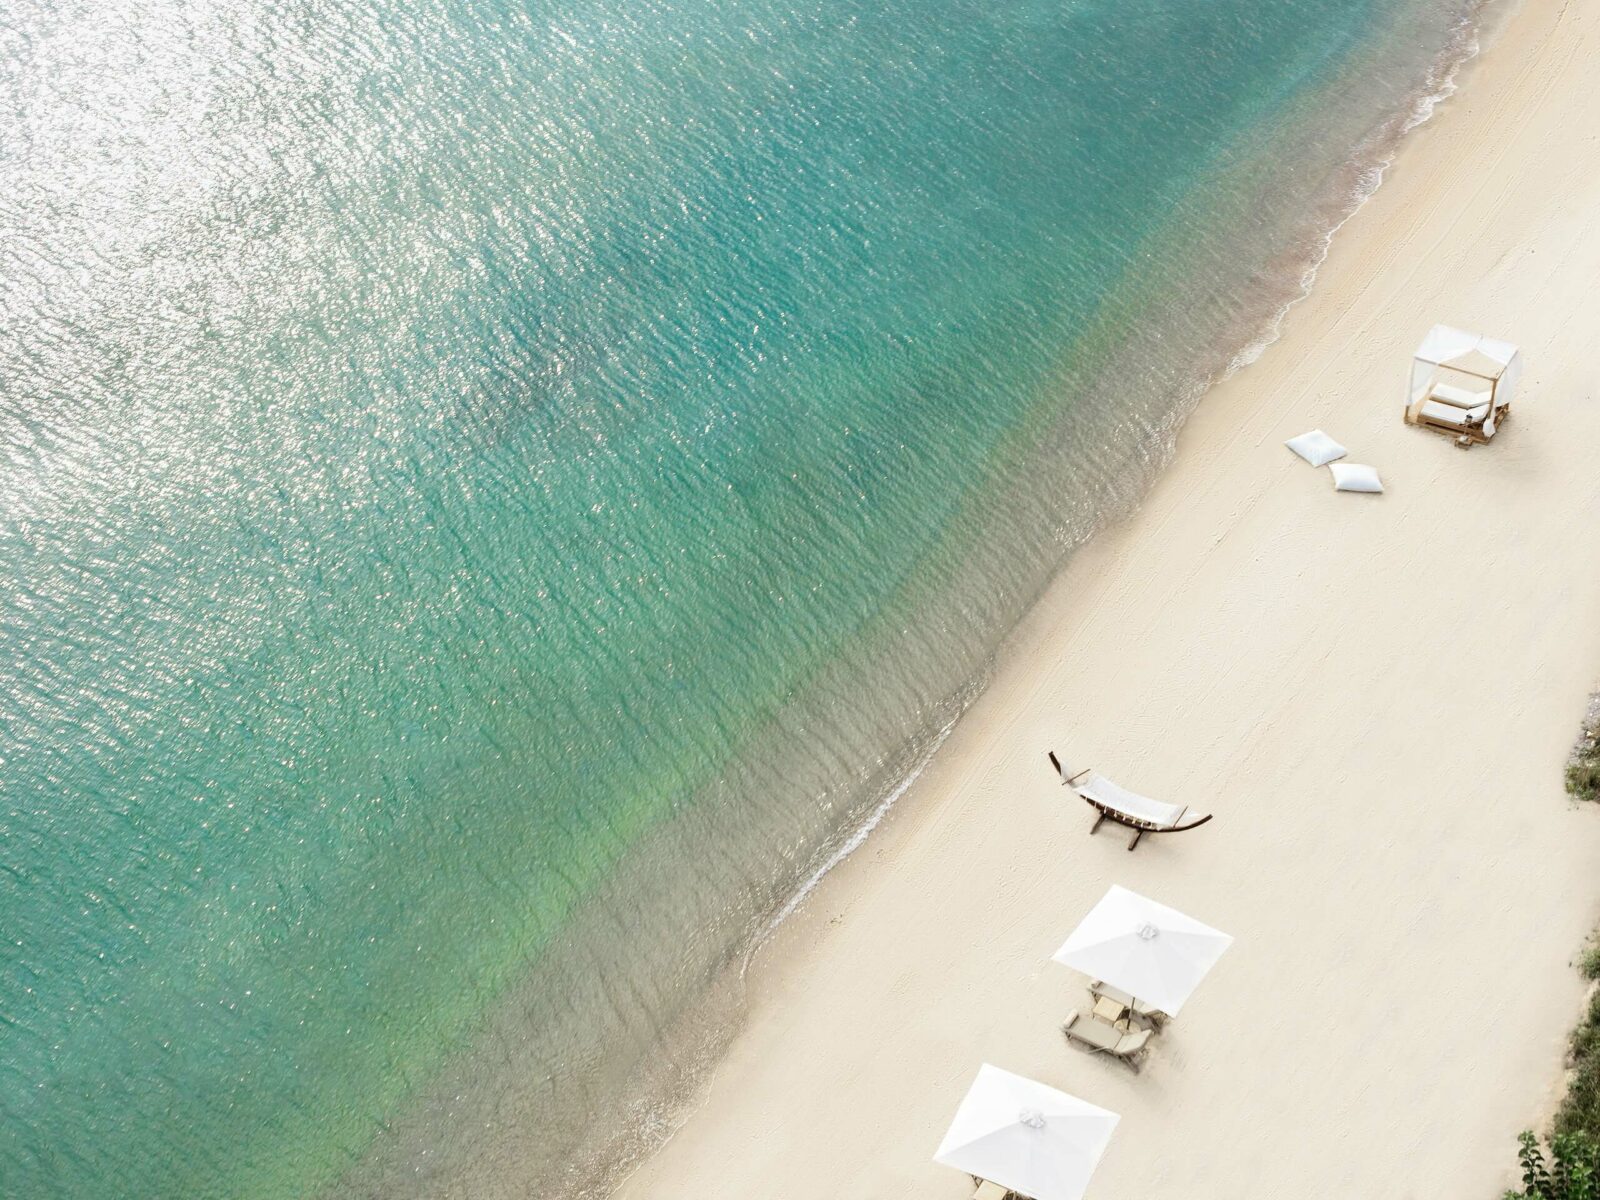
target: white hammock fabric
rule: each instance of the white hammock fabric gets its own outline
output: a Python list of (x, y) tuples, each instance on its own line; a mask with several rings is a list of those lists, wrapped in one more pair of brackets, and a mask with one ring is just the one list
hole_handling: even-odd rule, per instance
[(1091, 773), (1086, 780), (1074, 785), (1075, 791), (1082, 797), (1140, 821), (1165, 829), (1174, 828), (1187, 815), (1193, 818), (1202, 817), (1206, 814), (1195, 813), (1184, 806), (1173, 805), (1151, 799), (1129, 791), (1096, 773)]

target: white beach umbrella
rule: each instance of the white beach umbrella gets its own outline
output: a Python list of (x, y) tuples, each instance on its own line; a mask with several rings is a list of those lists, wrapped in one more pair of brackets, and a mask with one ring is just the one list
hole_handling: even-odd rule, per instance
[(1234, 939), (1230, 937), (1181, 913), (1114, 884), (1055, 954), (1054, 960), (1097, 978), (1170, 1015), (1175, 1014)]
[(1120, 1116), (1024, 1077), (984, 1063), (977, 1074), (935, 1156), (935, 1161), (990, 1181), (1035, 1200), (1081, 1200), (1089, 1178), (1105, 1150)]

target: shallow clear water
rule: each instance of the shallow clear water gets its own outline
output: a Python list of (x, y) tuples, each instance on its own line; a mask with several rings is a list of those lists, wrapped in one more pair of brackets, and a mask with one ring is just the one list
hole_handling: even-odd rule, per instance
[(817, 860), (907, 769), (979, 684), (991, 648), (1072, 546), (1145, 484), (1195, 391), (1294, 290), (1302, 265), (1360, 173), (1349, 164), (1428, 83), (1460, 12), (1445, 0), (1014, 0), (732, 0), (207, 5), (23, 0), (0, 18), (0, 1189), (8, 1197), (392, 1195), (560, 1191), (593, 1141), (645, 1118), (606, 1099)]

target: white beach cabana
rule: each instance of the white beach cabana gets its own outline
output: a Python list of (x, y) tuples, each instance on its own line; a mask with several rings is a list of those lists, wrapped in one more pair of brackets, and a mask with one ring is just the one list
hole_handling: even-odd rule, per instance
[(1117, 1124), (1120, 1116), (1040, 1083), (984, 1063), (970, 1087), (934, 1157), (935, 1161), (1032, 1200), (1080, 1200)]
[(1508, 414), (1520, 380), (1522, 362), (1516, 345), (1438, 324), (1429, 331), (1414, 354), (1404, 416), (1408, 424), (1433, 428), (1453, 436), (1463, 446), (1489, 441)]
[(1165, 1015), (1175, 1015), (1230, 944), (1233, 938), (1174, 909), (1114, 884), (1052, 957), (1056, 961), (1110, 984)]

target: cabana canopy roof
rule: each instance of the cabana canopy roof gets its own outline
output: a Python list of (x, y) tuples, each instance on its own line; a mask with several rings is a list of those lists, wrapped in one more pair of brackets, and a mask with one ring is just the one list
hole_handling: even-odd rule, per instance
[(1414, 356), (1419, 362), (1445, 366), (1487, 379), (1499, 379), (1519, 353), (1515, 344), (1481, 336), (1444, 325), (1435, 325), (1424, 338)]

